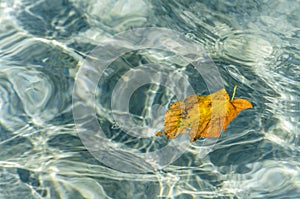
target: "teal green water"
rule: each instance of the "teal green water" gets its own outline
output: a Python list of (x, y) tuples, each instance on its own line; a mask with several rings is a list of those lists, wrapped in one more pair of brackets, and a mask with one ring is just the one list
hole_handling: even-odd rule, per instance
[[(28, 198), (89, 198), (174, 198), (178, 199), (201, 198), (296, 198), (300, 195), (300, 94), (300, 5), (298, 0), (270, 1), (209, 1), (93, 0), (89, 1), (53, 0), (31, 1), (1, 0), (0, 8), (0, 199)], [(162, 137), (155, 137), (154, 133), (163, 128), (163, 115), (172, 102), (185, 97), (192, 92), (203, 95), (223, 86), (231, 96), (234, 85), (238, 86), (236, 97), (245, 98), (253, 103), (254, 108), (243, 112), (232, 122), (218, 140), (201, 140), (193, 144), (177, 145), (186, 141), (184, 137), (172, 142)], [(122, 32), (148, 27), (159, 27), (179, 33), (195, 45), (191, 46), (175, 34), (166, 34), (145, 30), (142, 35), (128, 34), (126, 39), (114, 35)], [(125, 49), (129, 50), (110, 62), (100, 79), (95, 76), (105, 60)], [(189, 62), (196, 58), (202, 61), (202, 73)], [(96, 70), (81, 78), (84, 66)], [(95, 112), (95, 123), (86, 120), (85, 116)], [(99, 125), (102, 129), (105, 139), (95, 132)], [(162, 47), (160, 49), (143, 49), (145, 45)], [(81, 118), (74, 121), (74, 107)], [(76, 97), (88, 96), (81, 101), (76, 101)], [(105, 46), (103, 41), (110, 41)]]

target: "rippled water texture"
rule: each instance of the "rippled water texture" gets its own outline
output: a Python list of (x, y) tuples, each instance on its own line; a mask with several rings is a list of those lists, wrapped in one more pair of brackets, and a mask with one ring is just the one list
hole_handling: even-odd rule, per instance
[[(230, 1), (190, 1), (178, 0), (174, 1), (138, 0), (43, 0), (39, 1), (27, 0), (1, 0), (0, 5), (0, 194), (0, 199), (35, 198), (175, 198), (179, 199), (198, 198), (298, 198), (300, 194), (300, 58), (300, 4), (298, 0)], [(200, 143), (188, 148), (178, 160), (158, 171), (145, 173), (123, 172), (111, 168), (91, 155), (83, 144), (76, 130), (72, 112), (72, 97), (76, 74), (91, 51), (102, 41), (120, 32), (142, 27), (160, 27), (180, 32), (206, 49), (202, 52), (212, 58), (222, 77), (220, 81), (231, 95), (234, 85), (239, 86), (235, 97), (246, 98), (253, 103), (254, 109), (244, 111), (230, 125), (207, 156), (203, 156)], [(185, 75), (198, 94), (208, 94), (200, 79), (183, 59), (171, 53), (155, 50), (143, 50), (124, 55), (112, 63), (98, 83), (96, 93), (96, 109), (98, 120), (107, 136), (116, 147), (122, 147), (123, 153), (142, 153), (154, 151), (166, 145), (168, 141), (161, 137), (147, 137), (142, 141), (126, 134), (112, 118), (110, 111), (111, 95), (118, 79), (129, 81), (132, 77), (123, 75), (130, 69), (135, 70), (135, 66), (144, 64), (161, 63), (161, 69), (156, 69), (157, 72), (167, 72), (170, 79), (181, 80), (171, 75), (174, 71)], [(142, 86), (133, 93), (129, 102), (129, 109), (135, 117), (136, 124), (151, 124), (158, 129), (163, 127), (148, 119), (160, 119), (171, 102), (176, 100), (173, 91), (159, 85), (152, 84)]]

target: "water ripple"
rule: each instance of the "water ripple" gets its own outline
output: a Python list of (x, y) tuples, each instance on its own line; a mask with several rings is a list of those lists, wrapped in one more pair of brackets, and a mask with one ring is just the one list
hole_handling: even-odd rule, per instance
[[(216, 1), (212, 2), (188, 1), (146, 1), (110, 0), (74, 1), (69, 0), (13, 1), (5, 0), (0, 2), (0, 190), (0, 198), (206, 198), (297, 198), (300, 194), (299, 164), (300, 150), (300, 86), (300, 28), (300, 4), (297, 0), (281, 1)], [(231, 94), (234, 85), (238, 85), (236, 96), (249, 99), (254, 105), (254, 109), (243, 112), (230, 125), (209, 155), (204, 157), (199, 153), (201, 147), (195, 145), (171, 165), (160, 171), (143, 174), (122, 173), (107, 167), (96, 160), (83, 146), (75, 130), (71, 109), (71, 98), (75, 75), (81, 62), (102, 39), (110, 37), (115, 33), (135, 27), (153, 26), (164, 27), (184, 33), (188, 37), (204, 46), (215, 62), (221, 74), (227, 91)], [(124, 56), (108, 69), (107, 74), (118, 73), (119, 65), (132, 65), (156, 60), (165, 61), (166, 54), (154, 51)], [(113, 121), (109, 121), (110, 125), (105, 127), (113, 139), (119, 139), (146, 151), (157, 150), (152, 142), (131, 143), (127, 136), (123, 136), (119, 128), (112, 128)], [(143, 102), (140, 106), (130, 105), (133, 112), (138, 113), (138, 109), (150, 110), (146, 107), (147, 99), (141, 98), (137, 92), (131, 101)], [(164, 93), (164, 89), (146, 87), (150, 90), (149, 98), (154, 99), (157, 92)], [(101, 93), (110, 93), (112, 85), (102, 81)], [(106, 107), (97, 110), (103, 118), (111, 113)], [(181, 65), (178, 57), (174, 57), (169, 64)], [(99, 99), (106, 101), (111, 96), (99, 95)], [(198, 85), (198, 80), (192, 83)], [(171, 99), (164, 99), (167, 103)]]
[(19, 6), (15, 8), (14, 13), (17, 9), (16, 17), (22, 27), (30, 33), (37, 36), (44, 37), (52, 38), (61, 39), (72, 36), (75, 33), (86, 30), (89, 26), (84, 15), (77, 9), (68, 0), (40, 1), (36, 1), (38, 2), (28, 0), (23, 2), (23, 4), (19, 4)]

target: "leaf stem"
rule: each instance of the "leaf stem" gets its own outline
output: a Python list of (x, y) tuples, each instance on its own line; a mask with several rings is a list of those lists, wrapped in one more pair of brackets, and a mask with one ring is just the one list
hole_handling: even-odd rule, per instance
[(234, 87), (234, 89), (233, 94), (231, 100), (233, 100), (236, 92), (237, 86), (236, 84)]

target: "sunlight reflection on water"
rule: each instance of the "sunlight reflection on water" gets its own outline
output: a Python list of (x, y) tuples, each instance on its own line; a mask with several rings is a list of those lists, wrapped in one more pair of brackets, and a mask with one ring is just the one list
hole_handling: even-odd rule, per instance
[[(0, 198), (189, 198), (226, 198), (230, 197), (243, 198), (296, 198), (300, 193), (299, 161), (300, 151), (300, 108), (299, 101), (300, 53), (299, 30), (300, 6), (298, 1), (217, 1), (213, 3), (207, 2), (189, 1), (189, 4), (179, 0), (172, 2), (156, 1), (100, 0), (86, 1), (44, 0), (35, 2), (30, 0), (16, 1), (3, 0), (0, 4), (0, 180)], [(196, 145), (167, 167), (160, 171), (142, 174), (123, 173), (109, 168), (98, 161), (87, 151), (76, 133), (72, 113), (72, 94), (75, 76), (82, 62), (100, 41), (111, 37), (116, 33), (134, 28), (153, 26), (163, 27), (183, 33), (206, 48), (221, 74), (226, 89), (230, 94), (234, 85), (239, 85), (236, 96), (249, 99), (254, 105), (254, 109), (242, 113), (230, 125), (209, 155), (204, 157), (199, 152), (201, 147)], [(111, 67), (112, 73), (124, 72), (117, 67), (121, 62), (132, 66), (152, 60), (168, 60), (175, 68), (185, 63), (179, 58), (167, 55), (161, 52), (154, 51), (125, 55)], [(149, 88), (154, 96), (166, 106), (174, 99), (169, 99), (167, 91), (156, 87), (148, 87), (140, 91), (147, 93)], [(149, 98), (137, 94), (130, 102), (141, 103), (130, 107), (138, 114), (139, 106), (143, 108)], [(105, 127), (105, 131), (112, 135), (120, 135), (117, 140), (126, 141), (119, 128), (111, 128), (115, 124), (111, 121)], [(150, 140), (146, 142), (137, 142), (135, 146), (146, 150), (155, 150)], [(107, 108), (98, 108), (103, 115), (110, 114)], [(195, 79), (191, 85), (200, 87), (201, 82)], [(188, 76), (192, 77), (194, 73), (193, 69), (185, 71)], [(112, 84), (101, 84), (107, 86), (103, 90), (112, 90)], [(109, 100), (109, 96), (100, 95), (101, 100)], [(161, 140), (159, 144), (165, 144), (166, 140)]]

